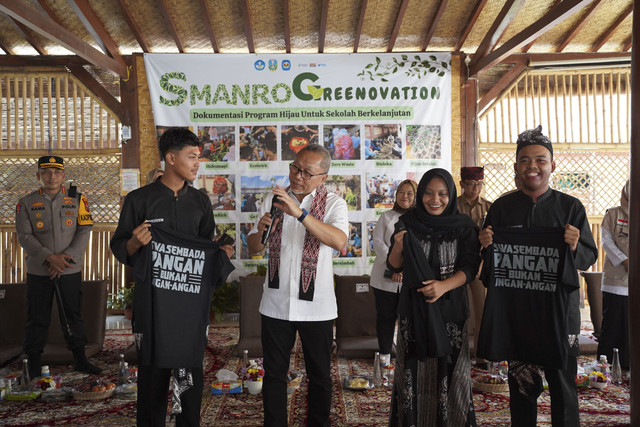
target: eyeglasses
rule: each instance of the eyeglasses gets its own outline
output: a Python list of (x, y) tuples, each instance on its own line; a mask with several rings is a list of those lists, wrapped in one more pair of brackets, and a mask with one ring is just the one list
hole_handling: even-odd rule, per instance
[(328, 174), (326, 172), (317, 174), (312, 174), (307, 171), (300, 168), (293, 163), (290, 163), (289, 166), (290, 173), (294, 175), (298, 175), (300, 173), (303, 179), (306, 180), (310, 180), (312, 177), (324, 175)]
[(483, 186), (483, 182), (464, 182), (463, 180), (462, 184), (467, 187), (471, 187), (482, 188)]

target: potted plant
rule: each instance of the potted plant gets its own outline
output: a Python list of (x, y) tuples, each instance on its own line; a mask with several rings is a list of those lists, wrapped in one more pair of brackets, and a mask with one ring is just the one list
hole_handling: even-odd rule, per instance
[(210, 317), (211, 321), (219, 322), (222, 321), (226, 313), (235, 313), (239, 312), (239, 281), (235, 280), (230, 282), (226, 282), (214, 291), (210, 304)]
[(240, 375), (247, 389), (250, 394), (258, 394), (261, 392), (264, 373), (263, 364), (262, 359), (251, 359), (248, 365), (241, 368)]
[(124, 314), (127, 319), (131, 320), (132, 316), (132, 310), (134, 290), (135, 283), (131, 282), (129, 287), (123, 287), (114, 295), (108, 300), (108, 308), (115, 309), (120, 309), (124, 310)]

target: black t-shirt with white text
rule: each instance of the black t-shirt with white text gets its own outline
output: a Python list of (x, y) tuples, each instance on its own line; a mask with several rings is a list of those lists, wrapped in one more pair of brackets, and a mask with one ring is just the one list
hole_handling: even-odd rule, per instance
[(154, 223), (150, 228), (152, 235), (152, 241), (142, 249), (136, 260), (133, 273), (136, 280), (134, 296), (135, 317), (133, 329), (140, 341), (139, 346), (143, 363), (165, 368), (183, 367), (187, 368), (201, 366), (207, 338), (206, 333), (209, 322), (210, 302), (214, 289), (221, 285), (234, 268), (224, 251), (220, 250), (218, 244), (210, 240), (199, 237), (190, 237)]
[(493, 243), (486, 252), (483, 270), (483, 280), (487, 287), (487, 292), (478, 344), (478, 356), (493, 361), (514, 360), (532, 363), (546, 367), (563, 368), (566, 364), (569, 347), (568, 342), (567, 315), (569, 308), (569, 294), (579, 287), (569, 246), (564, 241), (564, 232), (562, 228), (494, 228)]

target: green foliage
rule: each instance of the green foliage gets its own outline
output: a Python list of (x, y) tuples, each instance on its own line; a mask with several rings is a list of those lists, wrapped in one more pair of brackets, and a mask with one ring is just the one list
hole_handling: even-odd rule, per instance
[(116, 294), (111, 296), (108, 300), (108, 308), (115, 309), (120, 309), (131, 308), (133, 302), (134, 288), (134, 283), (129, 287), (124, 287)]
[[(451, 65), (444, 61), (438, 62), (436, 56), (430, 55), (427, 60), (416, 54), (411, 60), (409, 55), (403, 54), (400, 58), (394, 57), (392, 61), (384, 64), (379, 57), (376, 57), (376, 62), (368, 64), (357, 76), (364, 80), (367, 78), (372, 81), (379, 79), (383, 82), (388, 82), (391, 75), (400, 71), (404, 71), (405, 76), (414, 76), (418, 78), (423, 78), (428, 73), (434, 73), (439, 77), (443, 77)], [(435, 98), (435, 94), (433, 92), (430, 97)]]
[(239, 312), (239, 280), (235, 280), (230, 282), (226, 282), (221, 286), (215, 290), (210, 305), (210, 309), (213, 313), (217, 322), (221, 321), (226, 313), (233, 312)]
[(267, 264), (257, 265), (257, 270), (255, 274), (252, 273), (251, 275), (262, 276), (266, 276), (267, 274)]

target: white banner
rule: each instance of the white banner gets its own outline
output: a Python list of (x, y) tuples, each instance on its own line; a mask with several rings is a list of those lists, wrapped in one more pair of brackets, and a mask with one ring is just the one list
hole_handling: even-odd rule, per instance
[(408, 178), (418, 181), (425, 171), (434, 167), (451, 168), (451, 78), (449, 53), (408, 53), (404, 54), (373, 54), (269, 55), (145, 54), (144, 58), (156, 126), (159, 134), (168, 126), (188, 126), (201, 140), (201, 169), (195, 186), (206, 189), (214, 205), (217, 229), (237, 237), (236, 275), (246, 274), (265, 264), (264, 257), (250, 257), (246, 247), (246, 234), (257, 219), (257, 212), (265, 194), (276, 184), (288, 186), (288, 166), (300, 149), (308, 144), (319, 143), (331, 150), (333, 162), (326, 184), (330, 190), (343, 196), (348, 204), (351, 230), (347, 247), (335, 253), (334, 266), (337, 274), (368, 274), (375, 257), (370, 236), (380, 213), (392, 207), (398, 183)]

